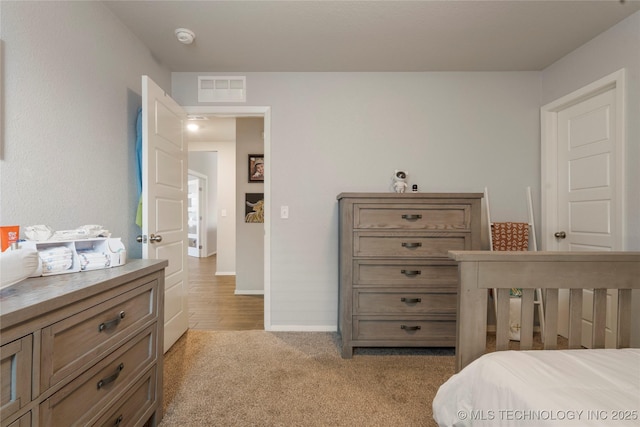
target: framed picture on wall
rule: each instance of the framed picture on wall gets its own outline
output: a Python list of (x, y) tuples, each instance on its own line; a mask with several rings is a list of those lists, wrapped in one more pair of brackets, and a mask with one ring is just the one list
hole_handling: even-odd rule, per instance
[(248, 154), (248, 172), (249, 170), (248, 181), (251, 182), (264, 182), (264, 154)]
[(264, 193), (246, 193), (245, 198), (245, 223), (264, 223)]

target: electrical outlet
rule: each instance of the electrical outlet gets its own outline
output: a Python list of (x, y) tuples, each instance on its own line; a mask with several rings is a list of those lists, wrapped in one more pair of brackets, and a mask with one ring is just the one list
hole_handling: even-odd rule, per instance
[(289, 207), (287, 206), (281, 206), (281, 211), (280, 215), (281, 219), (288, 219), (289, 217)]

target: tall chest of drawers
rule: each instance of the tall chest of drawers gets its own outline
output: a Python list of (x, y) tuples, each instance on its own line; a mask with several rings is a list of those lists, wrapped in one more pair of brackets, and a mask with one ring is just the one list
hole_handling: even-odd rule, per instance
[(454, 347), (456, 338), (457, 282), (457, 264), (446, 256), (449, 250), (481, 250), (480, 222), (482, 193), (343, 193), (338, 196), (340, 237), (339, 331), (342, 339), (342, 358), (352, 358), (354, 347)]

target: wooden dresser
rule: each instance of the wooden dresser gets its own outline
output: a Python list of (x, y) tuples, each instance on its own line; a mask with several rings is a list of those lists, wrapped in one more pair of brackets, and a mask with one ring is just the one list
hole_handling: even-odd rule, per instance
[(126, 265), (108, 269), (28, 279), (0, 291), (0, 427), (52, 426), (128, 426), (157, 425), (162, 418), (162, 397), (164, 272), (167, 262), (162, 260), (130, 260)]
[(448, 258), (448, 250), (477, 250), (481, 249), (480, 222), (482, 193), (343, 193), (338, 196), (339, 206), (340, 261), (339, 330), (342, 341), (342, 357), (351, 359), (354, 347), (454, 347), (456, 342), (457, 264)]

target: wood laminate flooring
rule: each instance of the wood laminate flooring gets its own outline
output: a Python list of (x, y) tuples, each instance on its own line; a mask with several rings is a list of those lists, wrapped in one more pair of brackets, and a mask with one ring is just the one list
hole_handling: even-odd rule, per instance
[(235, 276), (216, 276), (216, 255), (205, 258), (188, 257), (189, 279), (189, 294), (188, 298), (189, 310), (189, 329), (228, 331), (239, 330), (264, 330), (264, 297), (260, 295), (235, 295)]

